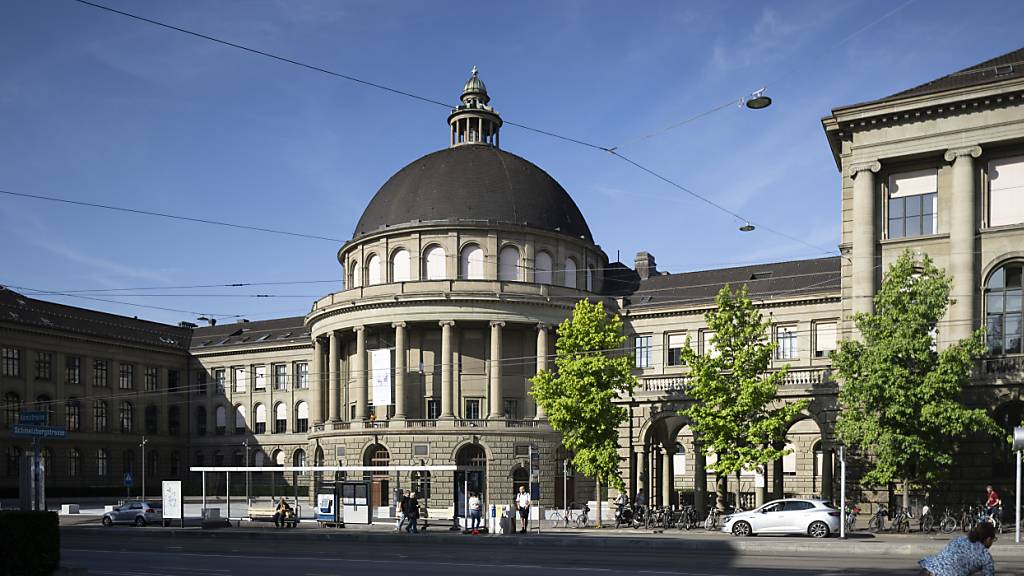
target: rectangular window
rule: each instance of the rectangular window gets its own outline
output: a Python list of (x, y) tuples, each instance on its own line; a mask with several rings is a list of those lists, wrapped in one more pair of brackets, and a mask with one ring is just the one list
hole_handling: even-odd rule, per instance
[(167, 382), (168, 390), (171, 392), (180, 392), (179, 373), (177, 370), (168, 370), (167, 377), (168, 375)]
[(435, 399), (427, 399), (427, 419), (435, 419), (439, 418), (440, 414), (440, 404), (439, 400)]
[(287, 365), (283, 364), (278, 364), (273, 366), (274, 373), (275, 389), (281, 391), (287, 391)]
[(828, 358), (836, 348), (837, 344), (837, 322), (819, 322), (815, 324), (815, 357), (820, 358)]
[(68, 384), (77, 385), (81, 383), (81, 358), (76, 356), (68, 356), (66, 359), (66, 383)]
[(715, 341), (715, 331), (706, 330), (701, 332), (701, 337), (702, 355), (713, 357), (717, 357), (718, 353)]
[(504, 417), (507, 419), (518, 420), (523, 418), (520, 410), (520, 403), (518, 398), (505, 398), (503, 401)]
[(356, 418), (356, 405), (354, 404), (350, 404), (349, 407), (349, 420), (353, 422)]
[(798, 338), (796, 330), (796, 326), (776, 326), (776, 359), (783, 360), (789, 360), (798, 358)]
[(1024, 223), (1024, 156), (994, 160), (989, 163), (988, 173), (990, 186), (989, 191), (989, 226), (997, 226)]
[(668, 353), (668, 366), (680, 366), (683, 364), (681, 351), (686, 345), (686, 333), (680, 333), (678, 334), (669, 334), (667, 339)]
[(301, 389), (308, 389), (309, 385), (308, 380), (308, 363), (298, 363), (296, 366), (296, 388)]
[(218, 369), (214, 371), (215, 388), (217, 393), (224, 393), (226, 385), (226, 369)]
[(429, 444), (413, 444), (412, 447), (413, 457), (425, 457), (429, 456)]
[(257, 366), (254, 371), (255, 375), (254, 390), (266, 390), (266, 366)]
[(236, 393), (241, 392), (245, 392), (247, 389), (247, 372), (245, 368), (234, 368), (234, 390)]
[(104, 360), (95, 360), (93, 367), (93, 385), (96, 387), (108, 387), (108, 361)]
[(66, 409), (66, 425), (68, 431), (76, 431), (80, 430), (81, 420), (81, 409), (80, 402), (76, 399), (72, 399), (67, 401), (65, 409)]
[(103, 401), (96, 401), (93, 406), (94, 424), (94, 431), (99, 432), (107, 432), (107, 404)]
[(925, 170), (891, 175), (889, 182), (888, 225), (888, 238), (910, 237), (937, 233), (937, 170)]
[(130, 364), (120, 364), (119, 383), (119, 389), (134, 389), (134, 365)]
[(464, 418), (473, 420), (480, 419), (480, 399), (465, 399)]
[(207, 380), (208, 376), (206, 370), (201, 368), (197, 373), (197, 393), (203, 395), (207, 394)]
[(635, 356), (635, 367), (642, 369), (651, 367), (652, 338), (649, 334), (642, 336), (636, 336), (634, 340)]
[(36, 352), (35, 379), (40, 380), (50, 380), (52, 377), (52, 355), (47, 352)]
[(144, 372), (145, 388), (146, 391), (155, 391), (159, 389), (158, 381), (159, 369), (154, 367), (147, 367)]
[(9, 347), (2, 347), (2, 372), (3, 376), (12, 377), (20, 377), (20, 349)]
[(528, 458), (530, 455), (530, 445), (520, 445), (514, 445), (514, 449), (513, 458)]

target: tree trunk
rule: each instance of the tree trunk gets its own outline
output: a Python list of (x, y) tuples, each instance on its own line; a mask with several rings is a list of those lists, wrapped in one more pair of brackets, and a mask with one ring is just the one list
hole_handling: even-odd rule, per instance
[(728, 486), (728, 477), (724, 474), (718, 474), (716, 471), (716, 501), (715, 506), (720, 512), (724, 512), (726, 509), (726, 505)]
[(741, 507), (741, 501), (742, 497), (741, 486), (741, 471), (737, 471), (736, 474), (737, 482), (736, 480), (735, 496), (734, 509), (739, 510)]
[(601, 484), (601, 480), (599, 476), (596, 480), (596, 486), (597, 490), (596, 499), (596, 505), (597, 511), (596, 524), (595, 524), (597, 528), (603, 528), (601, 520), (602, 516), (602, 505)]
[(904, 478), (902, 482), (903, 486), (902, 504), (903, 508), (909, 510), (910, 504), (910, 479)]

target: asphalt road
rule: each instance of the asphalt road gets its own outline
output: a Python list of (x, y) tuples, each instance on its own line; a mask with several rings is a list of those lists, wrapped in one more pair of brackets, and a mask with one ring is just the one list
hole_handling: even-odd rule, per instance
[[(735, 554), (680, 552), (658, 549), (631, 550), (628, 545), (599, 548), (582, 541), (576, 546), (532, 548), (528, 546), (479, 546), (469, 536), (464, 541), (409, 535), (406, 543), (269, 541), (240, 538), (169, 538), (155, 531), (116, 528), (107, 530), (62, 529), (62, 559), (65, 566), (89, 569), (90, 574), (113, 576), (253, 576), (262, 575), (317, 576), (361, 574), (434, 576), (458, 574), (505, 575), (552, 575), (592, 573), (612, 576), (646, 574), (689, 576), (753, 575), (917, 575), (916, 558), (905, 556), (872, 557), (830, 554), (812, 555), (747, 553)], [(998, 574), (1024, 574), (1024, 560), (997, 561)]]

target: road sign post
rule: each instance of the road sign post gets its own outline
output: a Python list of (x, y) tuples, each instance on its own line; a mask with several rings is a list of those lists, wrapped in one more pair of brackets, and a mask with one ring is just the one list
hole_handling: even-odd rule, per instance
[(45, 411), (25, 411), (18, 414), (18, 423), (13, 426), (13, 436), (32, 437), (33, 455), (29, 480), (31, 484), (31, 501), (26, 505), (33, 510), (42, 510), (45, 506), (43, 482), (44, 465), (41, 460), (42, 447), (41, 442), (43, 438), (66, 438), (66, 429), (61, 426), (49, 426), (49, 413)]
[(126, 487), (127, 493), (127, 498), (130, 499), (130, 490), (133, 484), (133, 476), (130, 471), (125, 473), (123, 479), (124, 486)]

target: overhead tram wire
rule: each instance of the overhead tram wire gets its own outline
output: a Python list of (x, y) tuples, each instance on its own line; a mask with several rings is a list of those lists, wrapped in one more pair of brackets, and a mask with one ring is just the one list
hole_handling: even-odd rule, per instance
[[(87, 0), (72, 0), (78, 3), (167, 29), (282, 62), (343, 79), (405, 97), (451, 109), (452, 105), (407, 91), (395, 88), (282, 56), (173, 25)], [(503, 123), (540, 134), (611, 154), (639, 169), (677, 188), (719, 210), (743, 222), (756, 225), (769, 232), (818, 250), (823, 249), (801, 239), (785, 234), (744, 217), (725, 207), (616, 152), (614, 147), (610, 148), (504, 119)], [(834, 254), (835, 250), (827, 250), (822, 253)], [(318, 239), (339, 240), (317, 237)]]

